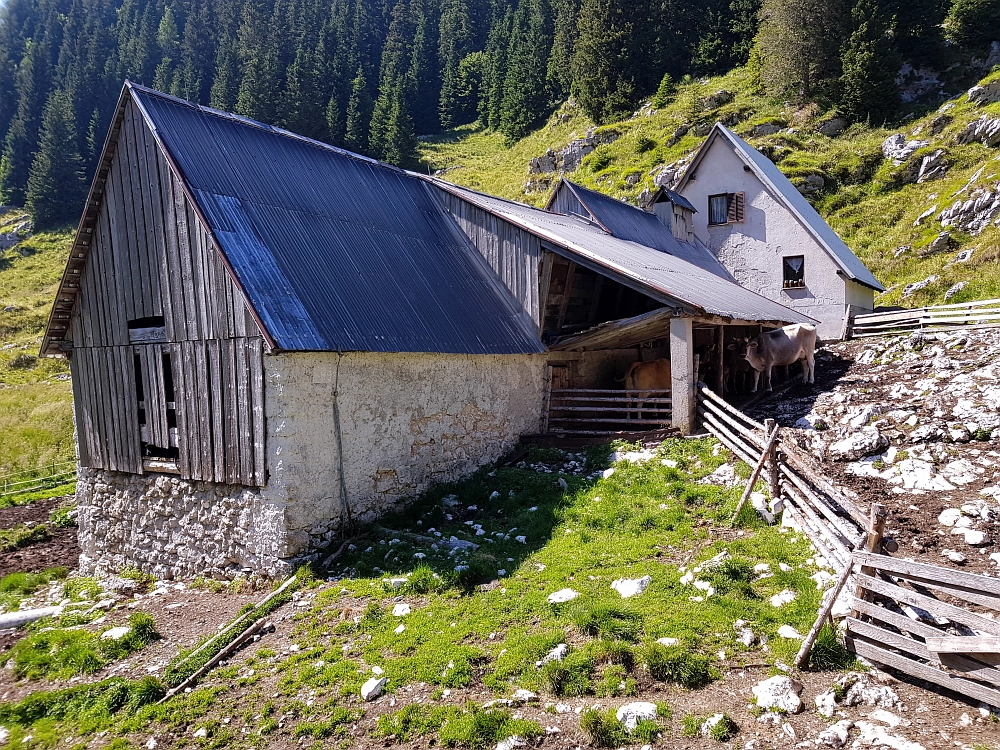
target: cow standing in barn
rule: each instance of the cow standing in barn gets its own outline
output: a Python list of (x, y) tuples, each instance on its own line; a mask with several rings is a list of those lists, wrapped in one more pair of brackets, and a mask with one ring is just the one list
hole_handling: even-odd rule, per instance
[(814, 383), (816, 327), (808, 324), (795, 324), (759, 334), (748, 342), (746, 352), (746, 359), (754, 371), (754, 381), (752, 392), (756, 392), (761, 374), (764, 373), (768, 392), (772, 390), (772, 367), (792, 364), (797, 361), (801, 362), (804, 383)]
[[(624, 378), (625, 388), (628, 398), (628, 415), (631, 416), (633, 400), (637, 401), (638, 409), (638, 419), (642, 419), (643, 396), (635, 392), (664, 391), (669, 392), (672, 388), (672, 381), (671, 364), (669, 359), (663, 358), (647, 362), (636, 362), (631, 365)], [(646, 392), (645, 397), (654, 397)]]

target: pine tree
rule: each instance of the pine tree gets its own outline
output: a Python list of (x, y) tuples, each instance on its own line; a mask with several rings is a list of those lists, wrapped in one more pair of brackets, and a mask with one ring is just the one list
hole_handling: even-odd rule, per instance
[(50, 73), (48, 45), (43, 42), (30, 46), (17, 71), (15, 87), (18, 99), (16, 112), (5, 138), (3, 153), (0, 159), (0, 203), (23, 206), (25, 202), (30, 168), (37, 146), (42, 113), (45, 103)]
[(758, 39), (761, 50), (761, 79), (768, 93), (775, 97), (790, 96), (806, 100), (812, 98), (821, 89), (839, 76), (841, 41), (845, 38), (846, 14), (841, 0), (764, 0)]
[(507, 72), (503, 85), (503, 94), (500, 106), (499, 130), (512, 140), (524, 137), (551, 109), (551, 102), (546, 84), (547, 63), (552, 44), (552, 33), (550, 9), (547, 0), (519, 0), (513, 20), (507, 56)]
[(55, 91), (49, 98), (44, 110), (38, 151), (31, 165), (27, 191), (27, 209), (31, 214), (36, 228), (47, 228), (71, 221), (79, 217), (86, 190), (82, 160), (76, 145), (78, 141), (72, 100), (65, 92)]
[(561, 100), (569, 96), (573, 79), (572, 63), (577, 39), (580, 10), (580, 0), (552, 0), (553, 26), (553, 42), (547, 65), (547, 84), (555, 99)]
[(438, 108), (441, 127), (445, 129), (467, 122), (474, 118), (475, 114), (465, 93), (459, 68), (462, 62), (471, 53), (472, 35), (471, 24), (466, 0), (444, 0), (440, 19), (438, 55), (441, 72), (441, 89)]
[(498, 130), (500, 126), (504, 82), (508, 73), (507, 56), (513, 19), (513, 9), (506, 4), (506, 0), (494, 0), (493, 11), (494, 15), (485, 52), (485, 60), (481, 93), (478, 108), (480, 120), (491, 129)]
[(945, 26), (947, 38), (954, 43), (975, 49), (986, 50), (991, 42), (997, 39), (1000, 26), (1000, 3), (996, 0), (954, 0), (948, 13)]
[(652, 105), (657, 108), (662, 108), (672, 100), (676, 92), (676, 86), (670, 74), (665, 73), (652, 100)]
[(170, 93), (180, 93), (174, 91), (174, 68), (179, 57), (180, 41), (180, 35), (175, 17), (172, 8), (168, 5), (165, 9), (158, 27), (157, 40), (161, 55), (161, 60), (156, 69), (154, 76), (153, 87), (159, 90)]
[(363, 70), (359, 67), (356, 75), (353, 79), (346, 117), (345, 134), (345, 145), (350, 149), (359, 153), (366, 153), (368, 149), (368, 137), (372, 112), (371, 100), (366, 79)]
[(276, 104), (276, 94), (279, 89), (280, 78), (274, 29), (275, 18), (268, 11), (266, 0), (247, 0), (243, 9), (242, 20), (237, 39), (237, 51), (242, 62), (242, 78), (236, 100), (236, 112), (247, 117), (268, 123), (275, 122), (279, 113)]
[(581, 8), (579, 32), (573, 64), (575, 89), (581, 106), (588, 115), (597, 122), (605, 121), (632, 110), (642, 92), (641, 79), (644, 74), (639, 68), (647, 65), (640, 53), (642, 42), (642, 25), (648, 16), (641, 3), (621, 3), (616, 0), (584, 0)]
[(895, 81), (902, 59), (894, 46), (892, 20), (881, 12), (876, 0), (858, 0), (852, 13), (855, 28), (842, 51), (842, 66), (840, 107), (845, 114), (855, 120), (867, 120), (874, 125), (882, 125), (893, 113), (901, 100)]

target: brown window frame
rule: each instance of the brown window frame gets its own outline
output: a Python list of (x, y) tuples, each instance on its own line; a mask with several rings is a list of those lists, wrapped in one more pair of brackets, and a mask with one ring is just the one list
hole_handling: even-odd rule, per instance
[[(708, 222), (709, 226), (720, 226), (737, 223), (745, 221), (745, 192), (735, 192), (731, 193), (713, 194), (708, 197)], [(726, 220), (722, 222), (712, 221), (712, 203), (715, 198), (725, 198), (727, 202)]]

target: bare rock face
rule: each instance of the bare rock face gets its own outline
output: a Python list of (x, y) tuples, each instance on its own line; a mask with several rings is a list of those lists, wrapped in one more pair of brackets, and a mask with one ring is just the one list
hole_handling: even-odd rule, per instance
[(654, 171), (654, 185), (671, 189), (675, 188), (680, 181), (684, 174), (689, 158), (685, 158), (666, 165)]
[(924, 157), (921, 161), (916, 181), (918, 184), (926, 182), (931, 180), (943, 178), (947, 172), (947, 164), (944, 157), (946, 152), (942, 149), (938, 149), (932, 154)]
[(992, 118), (987, 115), (984, 115), (972, 122), (956, 135), (955, 139), (960, 145), (978, 141), (991, 148), (1000, 145), (1000, 118)]
[(555, 172), (557, 168), (557, 158), (555, 152), (549, 148), (543, 156), (532, 158), (529, 163), (529, 174), (545, 174)]
[(822, 134), (831, 137), (838, 135), (843, 132), (847, 125), (847, 121), (839, 117), (835, 117), (821, 123), (817, 127), (817, 131)]
[(920, 254), (923, 256), (933, 255), (947, 251), (951, 248), (952, 242), (951, 232), (944, 231), (938, 234), (930, 244), (921, 250)]
[(949, 288), (945, 293), (944, 298), (946, 302), (961, 291), (968, 285), (968, 281), (962, 281), (958, 282)]
[(720, 90), (702, 99), (701, 103), (703, 108), (710, 111), (718, 108), (733, 101), (735, 95), (731, 92), (726, 90)]
[(967, 100), (972, 103), (978, 106), (982, 106), (1000, 101), (1000, 79), (996, 79), (985, 84), (974, 86), (967, 91)]
[(981, 188), (974, 191), (966, 201), (956, 200), (952, 206), (943, 210), (938, 218), (943, 228), (954, 228), (968, 232), (974, 235), (981, 232), (1000, 215), (1000, 189)]
[(845, 438), (830, 445), (829, 450), (830, 457), (835, 460), (855, 460), (862, 457), (879, 453), (888, 447), (888, 440), (873, 426), (867, 426)]
[(560, 168), (565, 172), (575, 171), (580, 165), (584, 157), (595, 150), (599, 145), (612, 143), (620, 137), (620, 133), (613, 129), (597, 132), (591, 129), (584, 138), (574, 140), (558, 153), (561, 160)]
[(763, 136), (772, 135), (778, 133), (782, 130), (782, 126), (774, 123), (763, 123), (753, 127), (751, 131), (751, 135), (756, 136)]

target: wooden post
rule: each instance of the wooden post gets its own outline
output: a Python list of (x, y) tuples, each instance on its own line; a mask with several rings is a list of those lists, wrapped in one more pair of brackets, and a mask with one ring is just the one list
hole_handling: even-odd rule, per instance
[(844, 316), (841, 336), (841, 340), (847, 341), (851, 339), (853, 335), (854, 317), (854, 311), (848, 306)]
[[(768, 489), (770, 498), (772, 502), (776, 501), (780, 494), (779, 476), (777, 458), (777, 440), (769, 440), (767, 452)], [(778, 428), (774, 419), (765, 419), (765, 432), (777, 436)]]
[[(872, 503), (869, 520), (869, 528), (865, 542), (865, 551), (872, 553), (879, 554), (887, 515), (886, 506), (880, 503)], [(862, 566), (860, 572), (865, 575), (874, 575), (875, 569), (870, 566)], [(857, 598), (865, 598), (870, 597), (860, 585), (855, 594)], [(852, 616), (857, 617), (859, 613), (855, 611)]]
[(549, 417), (551, 393), (552, 385), (553, 369), (551, 365), (546, 365), (546, 375), (543, 387), (543, 397), (541, 421), (541, 434), (547, 434), (549, 427)]
[(765, 421), (767, 439), (762, 450), (760, 458), (753, 468), (747, 486), (735, 511), (733, 518), (733, 523), (737, 519), (743, 507), (750, 496), (763, 468), (769, 457), (773, 455), (778, 435), (778, 428), (775, 424), (774, 420), (770, 419)]
[(794, 664), (797, 668), (801, 668), (805, 663), (823, 625), (828, 618), (832, 625), (832, 609), (841, 591), (844, 587), (853, 569), (853, 564), (849, 561), (842, 572), (834, 588), (830, 590), (828, 597), (822, 606), (812, 628), (803, 643), (795, 659)]
[(725, 396), (724, 360), (725, 344), (725, 325), (720, 325), (716, 327), (715, 345), (716, 343), (715, 358), (715, 365), (716, 373), (715, 382), (713, 385), (715, 392), (721, 397)]

